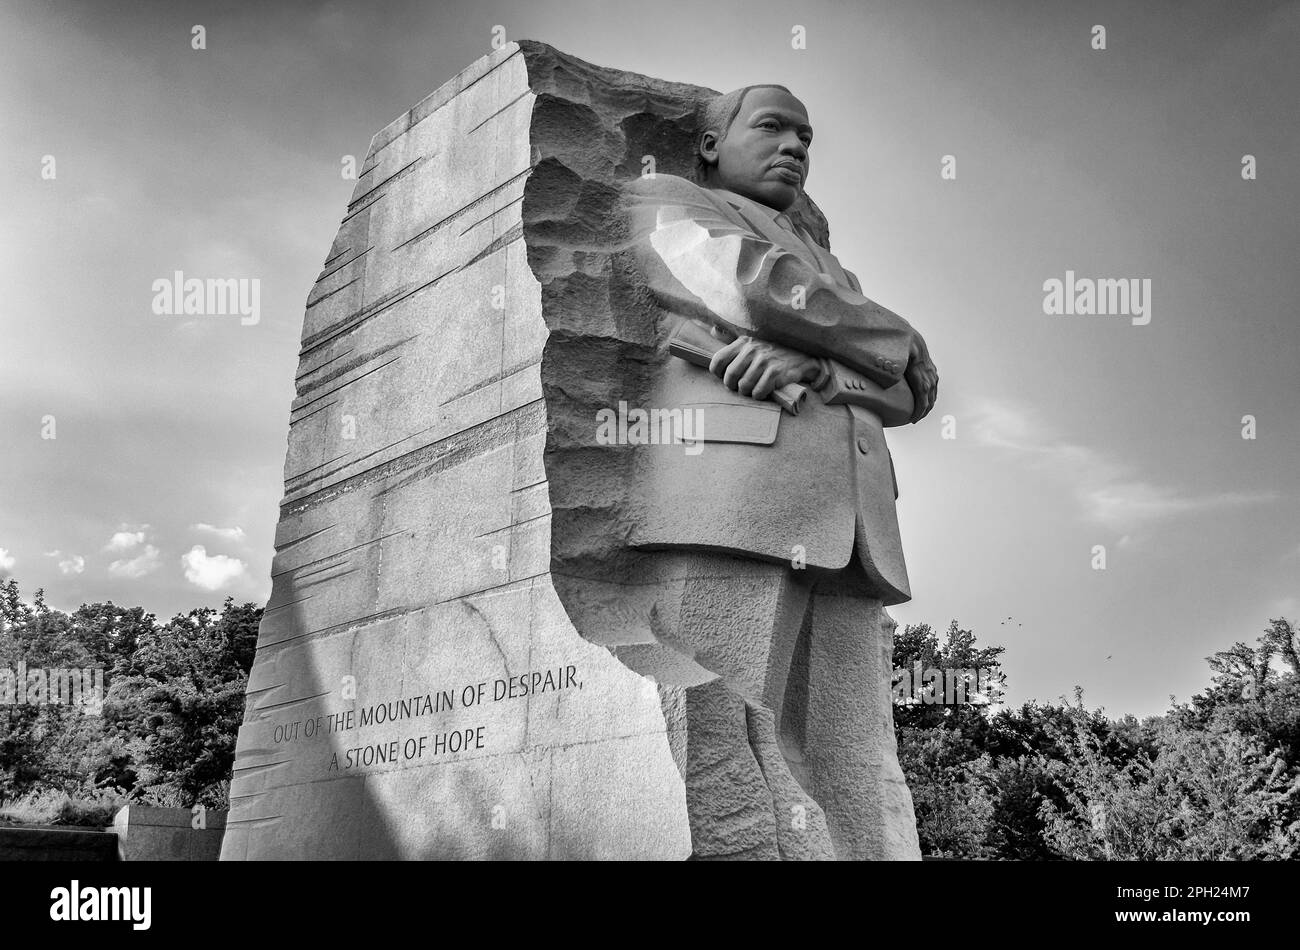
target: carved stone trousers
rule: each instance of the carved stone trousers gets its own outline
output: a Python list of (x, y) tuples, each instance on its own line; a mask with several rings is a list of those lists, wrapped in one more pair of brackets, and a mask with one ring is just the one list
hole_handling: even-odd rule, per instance
[(642, 599), (649, 636), (614, 648), (623, 663), (658, 682), (674, 754), (684, 777), (695, 858), (870, 859), (920, 859), (912, 801), (898, 762), (891, 706), (893, 622), (870, 592), (857, 558), (841, 571), (803, 569), (721, 553), (663, 551), (655, 553), (657, 579)]

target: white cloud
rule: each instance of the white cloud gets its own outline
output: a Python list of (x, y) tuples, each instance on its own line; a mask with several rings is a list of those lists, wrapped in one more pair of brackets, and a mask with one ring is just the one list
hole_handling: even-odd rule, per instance
[(146, 532), (150, 525), (129, 526), (124, 524), (110, 539), (104, 548), (105, 551), (116, 552), (127, 552), (145, 541)]
[[(79, 555), (69, 555), (68, 557), (58, 561), (59, 570), (65, 575), (79, 574), (84, 572), (85, 564), (85, 558)], [(61, 558), (61, 553), (58, 549), (44, 553), (48, 557), (57, 558)]]
[(244, 539), (245, 534), (242, 528), (238, 526), (227, 528), (223, 528), (205, 523), (198, 523), (190, 526), (194, 530), (210, 533), (227, 541), (238, 542)]
[(69, 557), (58, 562), (58, 566), (61, 572), (66, 575), (83, 573), (85, 568), (85, 558), (79, 555), (70, 555)]
[(8, 571), (12, 569), (16, 563), (16, 559), (10, 555), (8, 549), (0, 548), (0, 571)]
[(197, 586), (210, 591), (214, 591), (227, 585), (235, 579), (244, 575), (247, 565), (241, 560), (223, 555), (208, 555), (204, 546), (196, 545), (181, 558), (186, 579)]
[(152, 545), (146, 545), (144, 551), (134, 558), (117, 560), (109, 565), (108, 571), (115, 576), (131, 579), (142, 577), (158, 569), (160, 565), (159, 550)]
[(977, 441), (984, 445), (1014, 453), (1054, 473), (1066, 483), (1088, 519), (1114, 531), (1125, 533), (1123, 544), (1134, 543), (1130, 532), (1148, 522), (1183, 514), (1273, 500), (1275, 493), (1220, 492), (1194, 496), (1136, 477), (1132, 472), (1102, 453), (1088, 447), (1071, 444), (1057, 437), (1035, 421), (1027, 409), (989, 400), (976, 409), (973, 430)]

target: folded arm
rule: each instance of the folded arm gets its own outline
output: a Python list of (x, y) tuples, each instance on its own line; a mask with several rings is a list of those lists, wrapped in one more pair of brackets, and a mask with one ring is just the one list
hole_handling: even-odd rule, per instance
[(706, 319), (737, 336), (751, 336), (787, 346), (809, 355), (834, 358), (886, 388), (901, 380), (908, 366), (915, 332), (904, 319), (816, 270), (797, 255), (775, 245), (727, 217), (702, 190), (681, 180), (659, 186), (631, 186), (634, 235), (655, 295), (674, 311)]

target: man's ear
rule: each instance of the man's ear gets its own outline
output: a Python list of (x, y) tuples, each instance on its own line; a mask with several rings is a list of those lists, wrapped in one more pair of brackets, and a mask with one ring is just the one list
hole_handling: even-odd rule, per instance
[(718, 145), (719, 137), (717, 133), (712, 130), (706, 130), (700, 135), (699, 152), (704, 161), (712, 167), (718, 164)]

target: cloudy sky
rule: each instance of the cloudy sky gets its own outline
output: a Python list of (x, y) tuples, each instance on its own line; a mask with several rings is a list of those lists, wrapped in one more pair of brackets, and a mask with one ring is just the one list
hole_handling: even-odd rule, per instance
[[(0, 569), (65, 610), (95, 599), (142, 605), (161, 615), (225, 599), (266, 599), (302, 309), (353, 188), (339, 173), (345, 155), (363, 159), (371, 134), (489, 49), (494, 24), (597, 63), (720, 89), (769, 80), (789, 85), (808, 106), (816, 132), (809, 190), (830, 217), (834, 250), (873, 298), (911, 320), (927, 336), (942, 377), (940, 403), (928, 421), (891, 434), (914, 601), (894, 611), (902, 622), (960, 623), (1005, 648), (1011, 700), (1053, 700), (1079, 685), (1110, 713), (1154, 714), (1205, 685), (1205, 655), (1258, 635), (1271, 616), (1300, 617), (1300, 319), (1300, 243), (1299, 4), (1275, 2), (1074, 3), (564, 2), (517, 3), (0, 3), (0, 159), (7, 209), (0, 219)], [(157, 315), (152, 282), (174, 275), (260, 279), (260, 319)], [(1044, 313), (1044, 281), (1077, 277), (1151, 279), (1151, 317)], [(206, 28), (206, 50), (190, 48), (194, 25)], [(1242, 179), (1243, 155), (1255, 156), (1256, 180)], [(954, 157), (956, 179), (940, 177), (944, 155)], [(792, 49), (793, 27), (804, 27), (807, 49)], [(1106, 26), (1106, 49), (1092, 48), (1096, 24)], [(1245, 415), (1254, 416), (1255, 439), (1242, 438)]]

